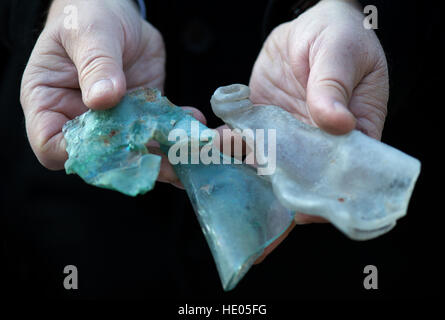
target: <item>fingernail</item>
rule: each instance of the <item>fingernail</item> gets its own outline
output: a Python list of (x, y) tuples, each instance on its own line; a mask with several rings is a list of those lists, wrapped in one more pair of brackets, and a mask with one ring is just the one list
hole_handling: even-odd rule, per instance
[(308, 224), (307, 219), (306, 217), (301, 215), (297, 213), (296, 212), (294, 219), (295, 224), (299, 225), (303, 225)]
[(181, 180), (176, 180), (178, 181), (171, 182), (172, 185), (182, 190), (186, 190), (185, 189), (181, 182), (179, 181)]
[(88, 93), (88, 99), (90, 100), (95, 98), (100, 97), (109, 92), (114, 90), (114, 86), (112, 81), (108, 79), (102, 79), (93, 84)]
[(346, 106), (343, 104), (337, 101), (336, 100), (333, 104), (334, 109), (337, 111), (348, 111)]

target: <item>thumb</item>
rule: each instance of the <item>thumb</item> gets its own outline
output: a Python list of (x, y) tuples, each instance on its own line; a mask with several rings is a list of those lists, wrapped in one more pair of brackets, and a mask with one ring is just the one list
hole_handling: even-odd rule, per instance
[(90, 25), (87, 30), (78, 33), (76, 38), (71, 38), (65, 46), (66, 51), (73, 61), (77, 69), (80, 88), (82, 92), (82, 99), (85, 105), (92, 109), (106, 109), (112, 107), (118, 103), (126, 91), (126, 81), (123, 69), (122, 57), (123, 51), (122, 45), (123, 41), (119, 36), (115, 36), (120, 32), (114, 32), (115, 28), (104, 25)]
[(341, 48), (340, 50), (332, 50), (325, 54), (318, 54), (315, 58), (309, 74), (307, 89), (307, 101), (308, 109), (312, 119), (319, 128), (331, 134), (346, 134), (355, 128), (356, 120), (354, 116), (348, 108), (353, 90), (358, 81), (357, 71), (352, 54), (345, 49)]

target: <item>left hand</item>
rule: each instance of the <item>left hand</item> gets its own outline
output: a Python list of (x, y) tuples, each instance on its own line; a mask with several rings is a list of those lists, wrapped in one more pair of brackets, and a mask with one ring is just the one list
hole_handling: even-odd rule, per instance
[[(384, 123), (389, 92), (387, 63), (383, 50), (373, 30), (368, 30), (363, 27), (364, 16), (358, 4), (351, 0), (323, 0), (291, 22), (285, 23), (274, 29), (265, 42), (254, 66), (250, 81), (251, 99), (254, 104), (265, 104), (281, 106), (303, 122), (316, 126), (323, 130), (332, 134), (345, 134), (356, 128), (374, 139), (380, 139)], [(297, 213), (294, 223), (283, 236), (266, 249), (263, 255), (257, 262), (262, 261), (288, 234), (296, 224), (327, 221), (319, 217)]]

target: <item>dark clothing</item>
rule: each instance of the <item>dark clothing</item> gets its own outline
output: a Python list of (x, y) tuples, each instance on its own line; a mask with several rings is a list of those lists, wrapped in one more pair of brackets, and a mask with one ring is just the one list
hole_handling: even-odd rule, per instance
[[(391, 84), (390, 111), (382, 140), (420, 159), (423, 163), (423, 170), (412, 199), (407, 217), (401, 219), (396, 228), (385, 236), (368, 242), (352, 242), (330, 225), (297, 226), (286, 241), (262, 264), (251, 269), (235, 290), (229, 293), (223, 293), (211, 255), (185, 192), (159, 182), (155, 189), (143, 196), (133, 198), (87, 185), (76, 176), (47, 170), (40, 165), (31, 151), (26, 136), (23, 115), (19, 102), (20, 80), (31, 51), (42, 26), (49, 1), (2, 0), (0, 7), (1, 52), (0, 121), (2, 180), (1, 195), (2, 255), (4, 259), (1, 288), (9, 297), (50, 298), (100, 298), (163, 297), (175, 299), (208, 299), (231, 298), (264, 299), (339, 298), (383, 298), (424, 296), (434, 294), (440, 287), (435, 277), (441, 277), (437, 268), (439, 232), (436, 218), (443, 210), (438, 207), (428, 207), (435, 200), (431, 183), (435, 179), (443, 178), (443, 173), (436, 174), (432, 162), (434, 149), (429, 149), (427, 143), (431, 138), (440, 118), (436, 111), (444, 104), (431, 93), (440, 92), (437, 78), (443, 58), (444, 40), (438, 10), (417, 7), (412, 1), (383, 1), (379, 2), (379, 35), (389, 61)], [(267, 0), (243, 1), (199, 1), (149, 0), (147, 4), (147, 18), (164, 36), (168, 56), (165, 92), (169, 99), (177, 105), (191, 105), (201, 109), (207, 118), (209, 128), (222, 124), (209, 109), (209, 97), (218, 86), (234, 83), (248, 83), (252, 67), (263, 41), (262, 32), (271, 22), (263, 21)], [(363, 268), (370, 264), (378, 266), (381, 277), (379, 291), (370, 292), (363, 289)], [(63, 286), (63, 267), (71, 264), (77, 266), (79, 273), (79, 290), (66, 291)]]

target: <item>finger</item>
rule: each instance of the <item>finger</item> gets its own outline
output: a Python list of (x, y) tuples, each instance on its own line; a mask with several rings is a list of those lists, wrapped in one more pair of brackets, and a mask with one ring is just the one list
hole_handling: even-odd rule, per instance
[(157, 181), (165, 183), (169, 183), (181, 189), (185, 189), (176, 174), (173, 167), (170, 163), (167, 156), (159, 149), (159, 145), (156, 141), (151, 141), (147, 146), (148, 151), (152, 154), (155, 154), (161, 156), (161, 166)]
[[(30, 142), (31, 146), (39, 161), (43, 166), (51, 170), (63, 170), (64, 164), (68, 157), (66, 150), (66, 143), (63, 134), (61, 130), (65, 122), (69, 120), (62, 114), (46, 110), (36, 115), (31, 122), (27, 122), (27, 135)], [(60, 129), (54, 130), (58, 126)]]
[(223, 125), (215, 129), (217, 132), (220, 138), (217, 142), (217, 146), (222, 153), (226, 155), (234, 158), (241, 161), (244, 161), (245, 156), (250, 154), (253, 150), (246, 142), (243, 138), (240, 133), (231, 129), (227, 125)]
[(91, 15), (100, 13), (91, 13), (85, 13), (84, 22), (81, 21), (78, 30), (65, 30), (62, 32), (61, 41), (64, 47), (77, 69), (78, 73), (79, 84), (82, 92), (82, 97), (86, 106), (92, 109), (106, 109), (112, 107), (118, 103), (126, 91), (126, 81), (123, 69), (122, 59), (124, 38), (121, 31), (116, 24), (111, 21), (105, 20), (97, 21), (97, 17)]
[(344, 134), (349, 132), (354, 129), (356, 122), (355, 118), (348, 108), (350, 99), (354, 88), (359, 80), (361, 71), (357, 66), (358, 62), (351, 48), (338, 44), (324, 44), (329, 51), (320, 50), (315, 56), (311, 65), (307, 88), (307, 104), (310, 115), (315, 124), (323, 130), (333, 134)]
[(294, 228), (296, 225), (300, 225), (312, 223), (329, 223), (329, 221), (321, 217), (304, 214), (300, 213), (296, 213), (294, 219), (289, 227), (281, 236), (265, 249), (262, 255), (256, 260), (254, 264), (258, 264), (264, 261), (264, 260), (277, 246), (281, 244)]
[(188, 106), (186, 107), (180, 107), (184, 110), (190, 112), (192, 116), (200, 122), (205, 125), (207, 124), (207, 121), (203, 113), (198, 109), (193, 107), (188, 107)]
[(356, 129), (361, 131), (365, 134), (380, 141), (382, 133), (387, 112), (387, 105), (389, 94), (389, 88), (386, 64), (384, 63), (382, 67), (378, 68), (366, 76), (354, 90), (354, 92), (350, 102), (350, 109), (357, 119)]
[(61, 131), (64, 124), (87, 109), (83, 104), (78, 90), (65, 88), (51, 88), (39, 86), (31, 90), (24, 84), (21, 93), (21, 100), (26, 120), (26, 127), (27, 135), (33, 150), (41, 164), (51, 170), (62, 170), (67, 157), (65, 141)]
[[(161, 168), (157, 180), (165, 183), (169, 183), (181, 189), (184, 189), (184, 187), (179, 179), (176, 174), (173, 167), (170, 163), (167, 156), (161, 151), (159, 147), (159, 143), (153, 140), (147, 143), (147, 148), (149, 152), (153, 154), (160, 155), (162, 159), (161, 160)], [(202, 112), (195, 108), (191, 107), (182, 107), (182, 109), (191, 112), (192, 116), (199, 121), (204, 124), (206, 124), (206, 120)]]
[(321, 217), (317, 216), (309, 215), (301, 213), (296, 213), (294, 219), (295, 223), (300, 225), (314, 223), (329, 223), (329, 221)]
[(267, 247), (265, 249), (262, 255), (256, 260), (254, 264), (258, 264), (264, 261), (265, 258), (279, 245), (283, 242), (283, 241), (295, 227), (296, 223), (293, 221), (286, 231), (278, 238), (271, 244)]

